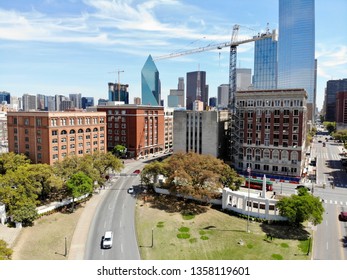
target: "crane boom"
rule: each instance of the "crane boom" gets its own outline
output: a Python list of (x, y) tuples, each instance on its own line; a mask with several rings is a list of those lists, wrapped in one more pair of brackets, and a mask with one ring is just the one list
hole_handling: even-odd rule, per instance
[(226, 47), (235, 47), (239, 45), (256, 41), (261, 40), (267, 38), (272, 38), (274, 37), (274, 33), (266, 32), (268, 33), (262, 33), (258, 35), (251, 38), (241, 40), (237, 40), (237, 35), (234, 34), (235, 30), (234, 26), (234, 31), (232, 36), (232, 40), (228, 42), (214, 44), (210, 44), (206, 46), (201, 47), (180, 52), (173, 53), (165, 55), (154, 57), (153, 60), (157, 61), (166, 59), (178, 57), (186, 55), (208, 51), (213, 50), (218, 50), (222, 49)]
[(152, 59), (157, 61), (160, 60), (168, 59), (196, 53), (199, 53), (212, 50), (220, 50), (226, 47), (230, 47), (230, 54), (229, 77), (229, 102), (228, 106), (230, 111), (233, 112), (235, 108), (236, 79), (236, 68), (237, 46), (239, 45), (265, 39), (268, 38), (272, 38), (272, 40), (277, 40), (277, 35), (275, 30), (271, 33), (268, 28), (267, 28), (265, 33), (259, 33), (251, 38), (244, 39), (238, 40), (238, 32), (241, 27), (237, 24), (233, 26), (233, 30), (231, 38), (229, 42), (215, 44), (210, 44), (206, 46), (188, 50), (169, 54), (155, 57)]

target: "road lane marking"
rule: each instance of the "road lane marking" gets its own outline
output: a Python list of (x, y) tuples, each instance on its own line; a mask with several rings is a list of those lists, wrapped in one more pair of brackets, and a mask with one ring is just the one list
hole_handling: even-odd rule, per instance
[(329, 249), (328, 242), (326, 244), (326, 250), (328, 250)]

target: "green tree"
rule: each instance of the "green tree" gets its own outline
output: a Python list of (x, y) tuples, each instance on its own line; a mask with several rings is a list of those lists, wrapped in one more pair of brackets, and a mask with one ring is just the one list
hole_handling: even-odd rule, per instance
[(0, 260), (11, 260), (13, 251), (11, 251), (13, 250), (7, 247), (7, 243), (4, 240), (0, 239)]
[(156, 162), (146, 165), (142, 172), (142, 181), (147, 184), (151, 181), (155, 181), (159, 174), (163, 174), (166, 178), (164, 185), (167, 188), (172, 192), (207, 200), (218, 196), (223, 187), (237, 188), (241, 185), (242, 179), (237, 176), (236, 172), (232, 170), (229, 166), (222, 161), (210, 155), (201, 155), (194, 153), (176, 153), (171, 156), (160, 163)]
[(30, 164), (30, 161), (25, 155), (21, 154), (16, 154), (12, 152), (8, 152), (10, 153), (6, 153), (0, 154), (0, 174), (4, 174), (8, 171), (14, 171), (20, 166)]
[(30, 226), (32, 225), (34, 220), (37, 219), (38, 215), (36, 208), (36, 205), (31, 201), (26, 201), (22, 200), (17, 203), (12, 211), (12, 217), (15, 222), (19, 222), (23, 224), (23, 226)]
[(342, 141), (343, 143), (347, 143), (347, 130), (340, 130), (336, 132), (332, 134), (332, 135), (334, 139)]
[(112, 151), (113, 154), (118, 157), (124, 157), (126, 155), (127, 149), (125, 146), (119, 144), (115, 146)]
[(81, 171), (80, 171), (75, 174), (74, 173), (66, 183), (67, 188), (68, 192), (72, 197), (72, 212), (74, 209), (74, 205), (75, 199), (81, 196), (92, 192), (93, 190), (93, 182), (91, 178)]
[(336, 129), (336, 123), (334, 122), (324, 122), (323, 124), (326, 128), (328, 130), (329, 134), (332, 134)]
[(281, 215), (288, 218), (289, 222), (293, 224), (298, 225), (305, 221), (309, 221), (316, 225), (321, 223), (323, 219), (324, 208), (321, 202), (318, 197), (314, 197), (312, 194), (308, 193), (306, 189), (301, 189), (298, 191), (298, 195), (293, 195), (289, 197), (285, 197), (280, 200), (276, 205)]

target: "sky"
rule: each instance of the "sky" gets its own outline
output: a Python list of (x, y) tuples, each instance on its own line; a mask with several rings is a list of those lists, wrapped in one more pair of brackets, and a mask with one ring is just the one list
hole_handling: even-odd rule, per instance
[[(267, 29), (278, 29), (278, 0), (203, 0), (23, 0), (0, 0), (0, 91), (10, 92), (12, 96), (21, 97), (24, 93), (51, 95), (61, 94), (67, 96), (71, 93), (80, 93), (84, 96), (94, 97), (96, 103), (99, 98), (108, 98), (108, 83), (113, 82), (129, 84), (130, 104), (134, 97), (141, 97), (141, 70), (149, 55), (156, 57), (181, 51), (230, 41), (234, 24), (240, 25), (238, 39), (249, 38)], [(325, 85), (328, 80), (347, 78), (347, 0), (316, 0), (316, 57), (318, 61), (317, 92), (317, 108), (322, 109)], [(229, 48), (155, 61), (160, 74), (162, 97), (166, 105), (170, 89), (177, 89), (178, 77), (186, 77), (186, 73), (199, 70), (205, 71), (210, 97), (217, 97), (217, 86), (228, 83), (229, 77)], [(253, 68), (254, 56), (253, 42), (237, 46), (237, 68)]]

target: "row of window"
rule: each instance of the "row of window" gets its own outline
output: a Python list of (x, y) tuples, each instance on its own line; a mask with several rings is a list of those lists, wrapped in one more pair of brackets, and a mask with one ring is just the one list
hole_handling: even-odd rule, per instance
[(280, 99), (275, 100), (271, 99), (267, 99), (261, 100), (263, 99), (256, 100), (252, 100), (248, 99), (250, 100), (241, 100), (237, 101), (237, 105), (239, 108), (246, 107), (296, 107), (303, 106), (303, 100), (293, 99), (294, 100), (289, 99), (279, 100)]
[(264, 112), (266, 116), (271, 116), (272, 114), (275, 116), (279, 116), (281, 115), (289, 117), (291, 114), (291, 112), (293, 116), (299, 116), (299, 110), (287, 110), (289, 109), (282, 110), (274, 109), (276, 110), (265, 109), (267, 110), (258, 109), (254, 110), (244, 110), (240, 111), (240, 117), (242, 117), (243, 118), (246, 113), (248, 118), (253, 118), (254, 114), (255, 115), (258, 117), (262, 116)]
[(57, 126), (76, 125), (83, 125), (98, 124), (100, 123), (101, 124), (105, 123), (105, 118), (103, 117), (97, 118), (99, 117), (92, 117), (94, 118), (88, 117), (80, 117), (76, 118), (51, 118), (50, 121), (51, 126)]
[(290, 175), (297, 174), (298, 169), (294, 167), (289, 168), (289, 167), (284, 166), (280, 167), (276, 165), (272, 166), (265, 164), (264, 165), (258, 164), (247, 163), (245, 164), (246, 166), (244, 168), (243, 163), (241, 163), (244, 170), (245, 169), (250, 166), (252, 170), (257, 171), (265, 171), (269, 172), (270, 170), (275, 173), (278, 172), (282, 173), (283, 174)]
[[(77, 154), (78, 153), (80, 155), (84, 154), (88, 154), (91, 153), (91, 149), (86, 149), (88, 150), (83, 151), (85, 150), (78, 150)], [(52, 155), (53, 160), (57, 160), (59, 158), (59, 154), (56, 153)], [(62, 153), (61, 154), (62, 158), (64, 158), (68, 155), (66, 154), (68, 153), (64, 152)], [(75, 151), (72, 151), (68, 154), (71, 155), (75, 155)], [(105, 148), (103, 145), (99, 150), (104, 151), (105, 149)], [(99, 148), (94, 148), (93, 151), (94, 152), (98, 150), (98, 149)]]
[[(284, 160), (288, 160), (289, 158), (289, 152), (284, 150), (285, 151), (272, 150), (268, 149), (264, 149), (263, 151), (259, 149), (255, 149), (253, 154), (253, 150), (251, 148), (247, 148), (245, 152), (246, 152), (247, 158), (249, 155), (251, 159), (253, 155), (257, 158), (258, 156), (259, 158), (261, 157), (264, 159), (270, 159), (270, 156), (272, 156), (271, 159), (275, 159), (277, 160), (281, 159)], [(290, 154), (290, 159), (293, 160), (298, 160), (298, 152), (294, 151), (293, 150)], [(243, 151), (242, 148), (240, 151), (244, 152)]]

